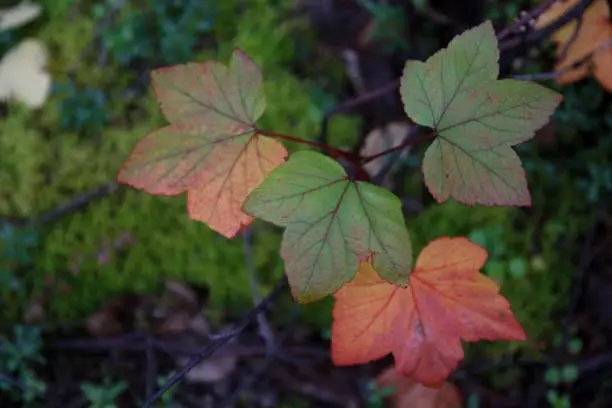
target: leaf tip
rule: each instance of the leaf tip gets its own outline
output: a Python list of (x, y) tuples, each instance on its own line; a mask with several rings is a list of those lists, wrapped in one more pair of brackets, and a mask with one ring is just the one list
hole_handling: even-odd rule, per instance
[(493, 35), (495, 31), (494, 28), (493, 24), (491, 20), (487, 20), (480, 24), (480, 27), (484, 27), (485, 29), (490, 30)]
[(236, 58), (239, 58), (258, 68), (257, 64), (255, 62), (252, 57), (248, 55), (245, 51), (240, 48), (236, 46), (232, 50), (232, 59), (234, 62)]

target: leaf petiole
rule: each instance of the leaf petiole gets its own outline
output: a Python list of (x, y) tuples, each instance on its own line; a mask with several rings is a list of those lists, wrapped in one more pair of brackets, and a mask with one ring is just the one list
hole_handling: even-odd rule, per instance
[(410, 139), (406, 140), (399, 145), (393, 147), (372, 155), (361, 158), (361, 163), (364, 164), (368, 163), (379, 158), (387, 155), (399, 150), (402, 150), (408, 146), (415, 145), (424, 141), (432, 139), (436, 136), (434, 132), (430, 132), (422, 136), (414, 139)]
[(255, 133), (275, 138), (280, 139), (286, 140), (319, 148), (328, 152), (333, 158), (344, 157), (352, 162), (356, 162), (358, 163), (360, 159), (358, 155), (352, 152), (337, 148), (324, 144), (312, 141), (305, 140), (297, 137), (277, 133), (260, 129), (255, 129)]

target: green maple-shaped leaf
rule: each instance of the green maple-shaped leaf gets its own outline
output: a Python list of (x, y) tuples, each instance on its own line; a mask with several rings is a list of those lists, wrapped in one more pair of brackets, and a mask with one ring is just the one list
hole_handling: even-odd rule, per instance
[(170, 124), (149, 134), (138, 143), (118, 174), (118, 180), (153, 194), (175, 195), (187, 191), (188, 210), (191, 218), (207, 223), (213, 229), (230, 239), (243, 227), (252, 221), (252, 217), (242, 212), (241, 207), (248, 194), (266, 178), (270, 171), (282, 163), (288, 152), (279, 141), (259, 135), (256, 130), (255, 122), (263, 113), (266, 106), (260, 70), (251, 59), (239, 49), (234, 49), (229, 67), (217, 61), (208, 61), (204, 63), (192, 63), (157, 69), (151, 75), (153, 85), (164, 115)]
[(446, 48), (437, 52), (425, 62), (409, 61), (405, 65), (400, 90), (406, 114), (419, 124), (433, 128), (435, 132), (435, 140), (425, 153), (423, 167), (425, 181), (430, 191), (438, 202), (444, 202), (450, 197), (467, 204), (504, 205), (526, 206), (531, 204), (524, 171), (519, 158), (511, 147), (532, 138), (535, 131), (545, 124), (562, 99), (560, 94), (531, 82), (509, 79), (497, 80), (499, 51), (496, 37), (490, 21), (477, 26), (454, 38)]
[(338, 162), (317, 152), (301, 151), (290, 156), (289, 160), (278, 167), (268, 177), (246, 200), (243, 208), (245, 212), (285, 228), (281, 248), (281, 255), (285, 262), (286, 271), (293, 295), (300, 302), (314, 301), (333, 293), (346, 283), (352, 280), (361, 262), (373, 254), (373, 265), (382, 278), (400, 285), (406, 283), (410, 272), (412, 259), (410, 241), (401, 209), (401, 201), (390, 192), (369, 183), (350, 180)]

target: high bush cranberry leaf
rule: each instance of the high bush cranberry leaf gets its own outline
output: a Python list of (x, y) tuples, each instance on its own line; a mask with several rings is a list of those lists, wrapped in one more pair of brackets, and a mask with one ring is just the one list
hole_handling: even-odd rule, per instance
[[(563, 73), (555, 77), (557, 83), (564, 84), (578, 81), (586, 77), (592, 69), (593, 76), (608, 92), (612, 92), (612, 23), (610, 19), (610, 9), (607, 0), (594, 0), (586, 9), (582, 16), (579, 28), (576, 21), (571, 21), (552, 34), (551, 38), (557, 43), (557, 56), (558, 60), (555, 69)], [(557, 2), (551, 7), (537, 20), (535, 28), (540, 29), (550, 25), (569, 10), (577, 6), (581, 0), (568, 0), (564, 2)], [(583, 64), (573, 69), (569, 69), (593, 52), (592, 64)], [(579, 31), (575, 35), (577, 27)]]
[(401, 201), (389, 191), (365, 182), (351, 180), (338, 162), (322, 154), (310, 151), (300, 151), (291, 155), (288, 161), (276, 168), (262, 184), (250, 194), (243, 207), (247, 213), (285, 228), (281, 245), (281, 255), (285, 262), (286, 271), (293, 295), (300, 302), (314, 301), (334, 292), (347, 282), (352, 280), (361, 262), (373, 255), (373, 262), (383, 278), (399, 284), (405, 284), (409, 275), (412, 260), (410, 241), (401, 209)]
[(211, 228), (229, 238), (233, 237), (241, 227), (250, 223), (253, 218), (242, 211), (241, 207), (248, 194), (264, 180), (272, 170), (282, 163), (288, 154), (281, 142), (256, 134), (255, 121), (264, 113), (265, 99), (260, 71), (254, 62), (239, 49), (234, 49), (229, 68), (217, 61), (179, 65), (153, 71), (151, 76), (156, 95), (164, 114), (170, 125), (154, 131), (139, 142), (120, 171), (117, 180), (153, 194), (175, 195), (187, 191), (188, 210), (191, 218), (207, 223)]
[(450, 197), (467, 204), (504, 205), (530, 205), (531, 201), (524, 173), (519, 158), (511, 146), (530, 139), (536, 130), (545, 124), (562, 99), (558, 93), (533, 83), (509, 79), (498, 80), (498, 68), (499, 49), (491, 22), (486, 22), (454, 38), (446, 48), (437, 52), (426, 61), (408, 61), (405, 65), (401, 82), (401, 95), (407, 115), (419, 124), (433, 128), (436, 138), (426, 152), (423, 161), (423, 169), (426, 185), (438, 202), (444, 202)]
[(495, 281), (478, 272), (485, 264), (488, 252), (464, 238), (453, 238), (443, 237), (429, 243), (420, 254), (406, 288), (399, 287), (381, 279), (370, 263), (363, 261), (353, 281), (347, 284), (334, 294), (333, 320), (331, 344), (333, 362), (338, 365), (364, 364), (393, 352), (397, 372), (429, 386), (439, 387), (464, 357), (461, 341), (496, 340), (525, 340), (525, 333), (509, 309), (509, 302), (498, 293), (499, 287)]

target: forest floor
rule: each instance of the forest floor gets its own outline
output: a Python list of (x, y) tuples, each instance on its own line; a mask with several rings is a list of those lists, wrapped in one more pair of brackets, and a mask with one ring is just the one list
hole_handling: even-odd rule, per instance
[[(0, 31), (0, 51), (5, 55), (25, 38), (36, 38), (48, 48), (46, 68), (54, 85), (42, 105), (34, 108), (14, 99), (0, 105), (0, 397), (2, 407), (95, 408), (140, 407), (195, 355), (209, 355), (155, 403), (154, 407), (457, 407), (605, 407), (612, 406), (612, 95), (590, 76), (571, 84), (557, 84), (554, 75), (544, 75), (541, 83), (562, 92), (565, 100), (547, 125), (517, 149), (526, 170), (533, 203), (530, 208), (469, 207), (453, 202), (438, 205), (424, 185), (420, 164), (425, 145), (408, 149), (382, 184), (402, 199), (415, 255), (431, 240), (441, 236), (465, 236), (486, 248), (490, 255), (483, 273), (496, 280), (530, 339), (520, 343), (484, 342), (465, 345), (466, 356), (444, 387), (435, 391), (392, 376), (392, 357), (363, 366), (335, 367), (330, 360), (331, 299), (298, 307), (284, 288), (257, 317), (243, 321), (243, 316), (272, 291), (284, 272), (278, 254), (281, 231), (255, 221), (247, 238), (229, 241), (185, 216), (185, 197), (156, 197), (115, 182), (117, 172), (138, 139), (165, 123), (149, 84), (149, 71), (158, 67), (214, 58), (226, 62), (234, 45), (251, 55), (265, 76), (268, 105), (261, 127), (371, 155), (402, 140), (410, 127), (397, 90), (406, 59), (424, 60), (464, 30), (490, 19), (499, 32), (536, 3), (522, 0), (468, 1), (280, 0), (240, 1), (40, 0), (41, 8), (31, 22)], [(501, 45), (500, 77), (527, 75), (529, 79), (554, 71), (554, 43), (536, 29), (514, 34)], [(214, 334), (241, 328), (236, 336)], [(20, 2), (4, 1), (0, 8), (9, 8)], [(369, 170), (376, 174), (384, 161)]]

